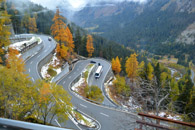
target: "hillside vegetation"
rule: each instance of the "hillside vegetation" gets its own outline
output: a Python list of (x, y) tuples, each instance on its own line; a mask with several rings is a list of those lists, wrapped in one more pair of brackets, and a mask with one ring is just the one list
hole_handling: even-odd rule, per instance
[[(130, 47), (138, 50), (143, 49), (149, 51), (153, 53), (162, 55), (169, 54), (175, 55), (176, 58), (179, 58), (179, 63), (185, 65), (184, 61), (180, 57), (186, 54), (189, 55), (189, 61), (192, 60), (195, 64), (194, 54), (192, 51), (194, 47), (194, 32), (192, 28), (195, 21), (195, 2), (192, 0), (148, 0), (147, 4), (141, 4), (130, 2), (126, 2), (109, 5), (94, 7), (87, 7), (80, 11), (76, 13), (74, 19), (72, 19), (74, 22), (83, 27), (92, 28), (90, 31), (93, 33), (99, 34), (104, 37)], [(183, 30), (190, 30), (186, 32)], [(184, 44), (188, 44), (187, 46)], [(188, 29), (191, 28), (191, 30)]]

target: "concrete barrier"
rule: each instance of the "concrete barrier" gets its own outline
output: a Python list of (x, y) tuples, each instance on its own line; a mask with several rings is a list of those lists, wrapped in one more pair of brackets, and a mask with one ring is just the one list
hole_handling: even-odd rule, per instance
[(41, 41), (41, 43), (37, 45), (29, 50), (22, 54), (22, 59), (25, 61), (29, 60), (28, 59), (36, 54), (41, 51), (43, 47), (43, 43)]
[(69, 72), (69, 65), (70, 64), (66, 63), (65, 66), (64, 66), (62, 71), (60, 72), (62, 73), (60, 73), (53, 78), (51, 82), (57, 82), (58, 81), (65, 75)]
[(53, 56), (53, 55), (55, 52), (55, 47), (54, 50), (49, 54), (45, 57), (39, 62), (37, 68), (38, 66), (38, 72), (41, 78), (43, 79), (42, 75), (41, 74), (41, 69), (44, 65), (50, 61)]

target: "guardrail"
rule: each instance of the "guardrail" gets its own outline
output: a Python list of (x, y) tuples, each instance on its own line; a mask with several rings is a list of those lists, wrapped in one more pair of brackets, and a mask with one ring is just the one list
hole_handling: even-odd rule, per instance
[(30, 39), (32, 35), (26, 35), (28, 34), (24, 35), (26, 34), (22, 34), (18, 35), (15, 35), (10, 37), (10, 40), (12, 43), (19, 42), (26, 40), (30, 40)]
[[(43, 78), (41, 74), (41, 69), (45, 64), (49, 62), (50, 59), (51, 61), (51, 57), (52, 59), (54, 52), (55, 54), (55, 49), (57, 45), (56, 43), (55, 46), (53, 50), (46, 56), (42, 58), (40, 62), (39, 61), (37, 68), (38, 66), (38, 72), (41, 78), (43, 79)], [(53, 40), (53, 39), (52, 38), (52, 40)]]
[(56, 82), (57, 84), (57, 80), (58, 81), (65, 75), (69, 72), (69, 65), (66, 61), (66, 64), (61, 68), (63, 68), (61, 72), (62, 73), (60, 73), (54, 77), (51, 81), (52, 82)]
[(18, 129), (29, 130), (33, 130), (31, 129), (36, 130), (70, 130), (72, 129), (62, 128), (51, 126), (44, 125), (32, 123), (21, 121), (8, 119), (2, 118), (0, 118), (0, 130), (1, 128), (4, 129), (12, 129), (10, 130), (14, 129)]
[(20, 52), (23, 54), (24, 53), (30, 49), (36, 46), (37, 44), (38, 46), (38, 41), (34, 41), (34, 42), (28, 45), (26, 44), (22, 45), (24, 46), (22, 47)]
[[(136, 123), (140, 124), (140, 126), (139, 130), (142, 130), (144, 126), (147, 127), (145, 126), (149, 126), (153, 128), (171, 130), (175, 130), (179, 128), (182, 129), (188, 129), (190, 126), (191, 128), (189, 129), (193, 128), (195, 128), (195, 124), (193, 123), (189, 123), (181, 121), (174, 120), (166, 118), (153, 115), (151, 115), (143, 113), (138, 113), (138, 115), (142, 117), (142, 120), (137, 120)], [(170, 124), (167, 126), (160, 124), (160, 121), (164, 121), (166, 122), (173, 123), (172, 125)], [(154, 121), (147, 122), (147, 120), (144, 120), (144, 117), (156, 120), (156, 123), (154, 123)], [(181, 126), (176, 126), (176, 124), (178, 124), (183, 126), (186, 128), (181, 128)], [(134, 129), (137, 130), (139, 129)]]
[(34, 37), (29, 38), (31, 39), (26, 38), (24, 38), (29, 40), (27, 41), (28, 40), (18, 42), (14, 42), (16, 43), (10, 45), (11, 48), (13, 45), (13, 48), (15, 44), (19, 44), (21, 45), (16, 48), (18, 48), (20, 53), (22, 54), (26, 52), (30, 49), (36, 46), (37, 44), (38, 46), (39, 39), (38, 38), (33, 36)]
[(43, 45), (42, 41), (41, 43), (30, 49), (24, 53), (22, 54), (22, 58), (25, 62), (26, 61), (33, 56), (42, 50), (43, 46)]

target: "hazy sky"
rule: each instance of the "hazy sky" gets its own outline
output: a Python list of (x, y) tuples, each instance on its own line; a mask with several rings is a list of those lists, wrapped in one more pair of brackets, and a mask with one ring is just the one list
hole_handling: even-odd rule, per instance
[(115, 3), (117, 2), (130, 1), (142, 3), (146, 2), (148, 0), (30, 0), (36, 3), (40, 4), (51, 9), (55, 9), (57, 5), (65, 6), (66, 8), (74, 11), (75, 10), (79, 10), (83, 8), (87, 5), (95, 6), (96, 5), (102, 2)]

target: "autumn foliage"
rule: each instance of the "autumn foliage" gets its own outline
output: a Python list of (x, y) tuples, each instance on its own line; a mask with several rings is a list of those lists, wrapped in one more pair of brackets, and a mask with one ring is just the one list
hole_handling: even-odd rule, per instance
[(66, 29), (67, 39), (66, 43), (68, 48), (69, 48), (70, 52), (73, 52), (73, 50), (75, 46), (73, 43), (74, 43), (72, 33), (71, 33), (69, 28), (67, 26)]
[(29, 33), (36, 33), (38, 31), (36, 21), (36, 15), (35, 15), (31, 18), (30, 16), (29, 18), (28, 22), (29, 20), (28, 25)]
[(94, 52), (93, 41), (93, 39), (91, 35), (89, 35), (88, 34), (87, 39), (86, 49), (88, 53), (88, 57), (91, 57), (93, 52)]
[(3, 48), (4, 47), (9, 45), (10, 43), (9, 37), (11, 34), (8, 26), (5, 25), (8, 25), (10, 22), (10, 18), (8, 17), (10, 17), (7, 12), (6, 9), (6, 5), (2, 3), (6, 1), (4, 0), (0, 0), (0, 9), (1, 7), (0, 16), (1, 14), (0, 23), (0, 63), (2, 63), (3, 62), (1, 56), (3, 56), (5, 54)]
[(136, 53), (133, 54), (131, 54), (131, 55), (126, 61), (125, 68), (126, 66), (126, 72), (129, 78), (134, 79), (137, 75), (136, 71), (137, 73), (138, 63), (136, 56), (137, 57)]
[(46, 83), (44, 83), (42, 88), (40, 90), (40, 102), (48, 102), (49, 100), (49, 96), (50, 98), (51, 94), (50, 84)]
[(66, 27), (66, 24), (62, 21), (66, 19), (64, 17), (60, 15), (60, 13), (59, 9), (57, 9), (53, 19), (54, 23), (51, 27), (52, 35), (53, 35), (55, 40), (60, 43), (60, 46), (63, 42), (64, 44), (67, 40)]
[(54, 23), (51, 27), (52, 34), (54, 37), (54, 39), (60, 44), (57, 44), (56, 50), (58, 58), (65, 60), (67, 60), (70, 55), (73, 51), (74, 47), (75, 47), (72, 34), (69, 28), (63, 20), (65, 20), (65, 18), (64, 17), (60, 15), (60, 12), (58, 8), (56, 11), (56, 13), (53, 19)]
[(19, 53), (18, 50), (11, 48), (9, 48), (8, 55), (7, 56), (6, 65), (8, 68), (12, 68), (18, 72), (24, 72), (25, 70), (24, 63), (22, 59), (18, 57)]
[(117, 55), (116, 59), (113, 58), (112, 61), (112, 69), (115, 73), (119, 74), (121, 71), (121, 64), (119, 59)]

